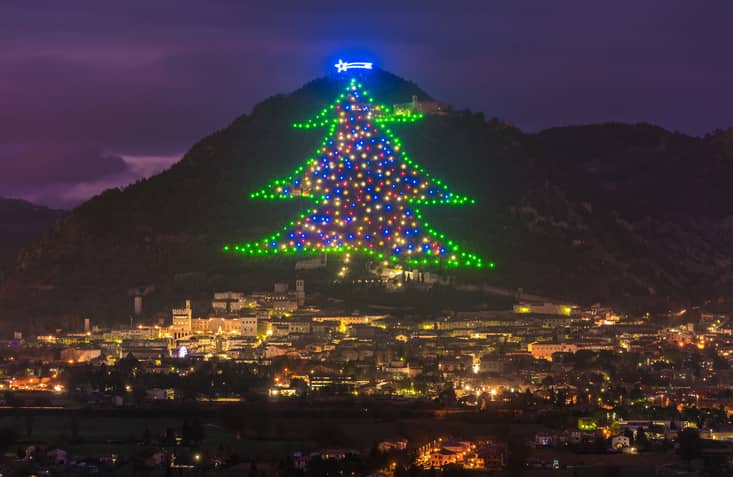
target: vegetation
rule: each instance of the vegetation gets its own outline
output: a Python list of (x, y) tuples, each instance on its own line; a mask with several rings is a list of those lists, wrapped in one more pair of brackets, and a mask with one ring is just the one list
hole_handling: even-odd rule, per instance
[[(427, 208), (423, 214), (438, 230), (448, 230), (468, 248), (497, 263), (497, 269), (459, 277), (463, 280), (477, 280), (582, 301), (599, 300), (619, 305), (669, 308), (670, 303), (683, 303), (730, 291), (729, 257), (732, 249), (725, 217), (733, 214), (733, 202), (727, 180), (733, 169), (727, 131), (697, 139), (649, 125), (606, 124), (552, 129), (529, 135), (498, 120), (486, 120), (482, 115), (464, 111), (428, 119), (398, 131), (412, 158), (446, 182), (478, 200), (478, 204), (455, 215), (450, 208)], [(309, 154), (321, 131), (292, 130), (291, 122), (307, 117), (341, 87), (334, 79), (315, 80), (292, 94), (273, 97), (257, 105), (251, 114), (238, 117), (230, 126), (201, 140), (171, 169), (122, 190), (112, 189), (68, 213), (47, 237), (26, 250), (19, 259), (19, 269), (0, 290), (0, 304), (6, 317), (39, 318), (26, 324), (42, 329), (46, 317), (90, 315), (111, 322), (127, 322), (130, 306), (127, 289), (152, 284), (155, 291), (146, 297), (146, 310), (166, 310), (184, 295), (207, 297), (212, 290), (258, 286), (269, 277), (290, 277), (293, 260), (249, 260), (220, 253), (221, 244), (257, 239), (289, 219), (302, 203), (265, 204), (247, 199), (247, 194), (269, 178), (284, 175)], [(375, 72), (368, 88), (385, 103), (407, 102), (414, 93), (425, 100), (429, 96), (412, 84), (383, 72)]]

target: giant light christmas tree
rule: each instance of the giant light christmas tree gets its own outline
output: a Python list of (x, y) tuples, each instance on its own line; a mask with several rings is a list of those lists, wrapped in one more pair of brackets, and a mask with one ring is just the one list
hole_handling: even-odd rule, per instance
[[(250, 255), (333, 252), (346, 254), (357, 253), (365, 254), (387, 265), (418, 267), (441, 265), (493, 268), (494, 264), (461, 249), (459, 245), (434, 229), (423, 218), (420, 205), (462, 205), (476, 203), (471, 199), (458, 195), (415, 163), (403, 150), (400, 141), (388, 127), (388, 123), (411, 123), (423, 117), (415, 112), (395, 112), (389, 107), (377, 104), (356, 77), (349, 75), (346, 88), (331, 105), (306, 122), (293, 124), (296, 129), (327, 128), (327, 133), (315, 154), (286, 178), (274, 181), (250, 196), (256, 199), (311, 199), (313, 207), (288, 224), (279, 232), (259, 241), (223, 247), (227, 250)], [(371, 69), (371, 63), (346, 63), (340, 61), (336, 66), (340, 75), (348, 75), (351, 68)]]

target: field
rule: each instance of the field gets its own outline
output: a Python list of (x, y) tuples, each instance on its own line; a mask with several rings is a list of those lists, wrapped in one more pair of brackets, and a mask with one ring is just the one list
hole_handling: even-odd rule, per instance
[[(184, 421), (201, 420), (205, 437), (199, 445), (200, 449), (214, 449), (226, 455), (239, 454), (241, 461), (277, 462), (297, 451), (307, 452), (325, 448), (346, 448), (366, 452), (383, 438), (406, 437), (413, 448), (440, 436), (467, 438), (518, 435), (530, 438), (535, 432), (547, 430), (538, 424), (513, 422), (485, 413), (420, 410), (389, 405), (371, 408), (351, 403), (345, 406), (296, 404), (274, 405), (263, 403), (255, 406), (235, 405), (189, 409), (143, 410), (135, 409), (79, 410), (0, 410), (0, 427), (14, 430), (18, 437), (17, 442), (5, 449), (8, 458), (16, 454), (16, 448), (39, 443), (52, 447), (59, 446), (77, 458), (96, 456), (133, 456), (151, 448), (173, 446), (175, 441), (163, 439), (167, 432), (180, 435)], [(547, 465), (557, 458), (563, 467), (568, 466), (576, 476), (596, 475), (600, 466), (617, 466), (624, 469), (624, 475), (647, 475), (656, 465), (678, 461), (676, 456), (663, 454), (617, 455), (575, 454), (567, 450), (537, 449), (531, 452), (530, 461)], [(527, 476), (542, 476), (548, 469), (529, 469)], [(149, 447), (143, 444), (145, 434), (149, 435)], [(553, 475), (563, 475), (563, 471)]]

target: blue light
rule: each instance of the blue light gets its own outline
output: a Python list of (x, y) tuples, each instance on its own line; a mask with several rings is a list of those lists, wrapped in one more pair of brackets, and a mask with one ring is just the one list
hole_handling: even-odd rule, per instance
[(373, 63), (369, 62), (345, 62), (340, 58), (339, 61), (334, 65), (338, 73), (346, 72), (351, 69), (367, 69), (369, 70), (373, 69)]

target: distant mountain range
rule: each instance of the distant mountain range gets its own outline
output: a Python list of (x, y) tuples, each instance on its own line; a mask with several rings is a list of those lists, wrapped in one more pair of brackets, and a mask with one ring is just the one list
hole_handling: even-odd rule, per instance
[[(416, 124), (394, 127), (412, 158), (455, 190), (478, 199), (476, 206), (424, 208), (425, 218), (465, 246), (498, 264), (495, 270), (464, 278), (581, 302), (603, 301), (628, 307), (674, 306), (731, 296), (733, 244), (733, 131), (718, 131), (703, 137), (693, 137), (645, 124), (602, 124), (553, 128), (530, 135), (504, 122), (465, 110), (449, 114), (429, 116)], [(111, 319), (125, 319), (129, 307), (127, 289), (153, 283), (160, 309), (189, 293), (254, 286), (268, 270), (286, 277), (294, 272), (288, 260), (254, 261), (221, 253), (221, 244), (258, 238), (276, 230), (304, 205), (296, 201), (264, 202), (250, 200), (247, 195), (273, 178), (285, 176), (310, 155), (326, 131), (292, 129), (291, 122), (309, 118), (337, 95), (344, 83), (334, 77), (314, 80), (291, 94), (269, 98), (225, 128), (201, 140), (171, 169), (123, 189), (109, 190), (69, 212), (47, 235), (21, 252), (17, 267), (0, 290), (0, 306), (7, 310), (6, 316), (45, 317), (91, 313)], [(374, 71), (365, 83), (377, 100), (390, 104), (408, 102), (414, 94), (424, 101), (431, 97), (414, 84), (383, 71)]]
[(14, 269), (16, 256), (21, 248), (42, 237), (61, 216), (65, 212), (33, 204), (29, 202), (17, 199), (0, 198), (0, 282), (6, 274)]

